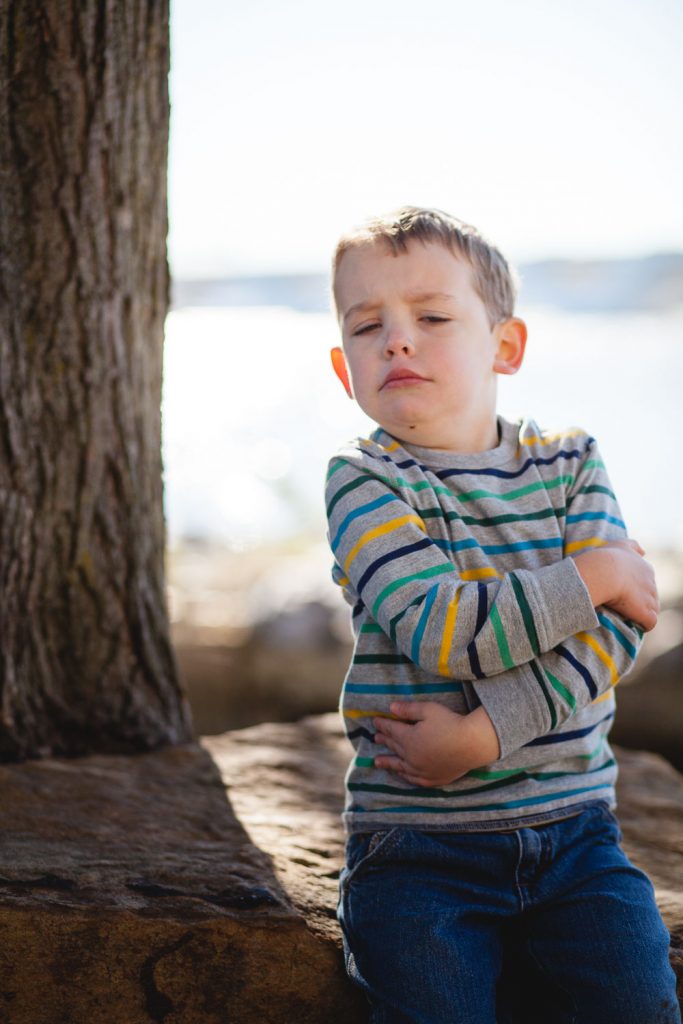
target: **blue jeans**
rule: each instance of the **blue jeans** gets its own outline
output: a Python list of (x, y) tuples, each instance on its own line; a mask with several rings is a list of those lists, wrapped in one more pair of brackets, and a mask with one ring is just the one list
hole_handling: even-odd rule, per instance
[(681, 1024), (675, 977), (668, 958), (669, 936), (657, 909), (650, 880), (630, 863), (620, 846), (619, 826), (606, 804), (597, 801), (570, 819), (504, 833), (423, 832), (396, 826), (380, 832), (352, 834), (347, 841), (347, 862), (341, 873), (337, 915), (342, 927), (347, 973), (369, 996), (374, 1024)]

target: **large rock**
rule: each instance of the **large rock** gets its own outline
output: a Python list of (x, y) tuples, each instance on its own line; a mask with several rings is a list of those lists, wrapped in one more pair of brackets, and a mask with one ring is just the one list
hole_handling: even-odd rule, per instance
[[(0, 1021), (4, 1024), (144, 1024), (236, 1024), (352, 1021), (360, 1002), (346, 982), (334, 919), (334, 874), (339, 866), (341, 839), (332, 840), (334, 814), (322, 812), (308, 835), (301, 835), (302, 821), (289, 811), (296, 798), (279, 805), (274, 792), (263, 803), (275, 807), (292, 866), (280, 878), (268, 853), (256, 847), (234, 810), (217, 764), (201, 745), (189, 745), (135, 757), (93, 756), (71, 761), (53, 759), (1, 766), (2, 826), (0, 833)], [(277, 739), (268, 756), (273, 764), (283, 757)], [(243, 774), (239, 786), (250, 788), (249, 778)]]
[[(3, 806), (0, 846), (0, 1020), (5, 1024), (144, 1024), (151, 1021), (172, 1024), (361, 1024), (367, 1019), (363, 1001), (345, 979), (335, 909), (344, 842), (339, 821), (343, 776), (349, 753), (336, 713), (288, 724), (266, 724), (139, 757), (93, 756), (74, 761), (54, 759), (0, 767)], [(621, 752), (620, 810), (627, 846), (634, 860), (650, 872), (673, 939), (673, 960), (683, 975), (683, 778), (657, 756)]]
[(642, 666), (638, 665), (633, 678), (627, 676), (619, 686), (618, 705), (612, 736), (620, 744), (631, 748), (646, 749), (660, 753), (670, 761), (679, 771), (683, 771), (683, 643), (679, 643), (650, 658), (646, 658)]

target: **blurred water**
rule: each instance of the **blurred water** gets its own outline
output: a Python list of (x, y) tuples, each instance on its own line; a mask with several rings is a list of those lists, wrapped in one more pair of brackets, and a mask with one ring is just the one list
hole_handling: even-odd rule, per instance
[[(242, 549), (305, 534), (324, 536), (322, 493), (326, 461), (343, 440), (373, 427), (343, 392), (330, 367), (329, 348), (338, 342), (336, 325), (331, 315), (270, 307), (247, 308), (189, 308), (171, 312), (167, 322), (162, 413), (166, 512), (170, 544), (192, 536)], [(544, 427), (579, 425), (596, 435), (631, 533), (650, 548), (683, 547), (683, 480), (679, 450), (683, 421), (683, 313), (580, 315), (532, 308), (523, 312), (530, 330), (525, 365), (515, 378), (501, 378), (499, 409), (504, 415), (531, 414)]]

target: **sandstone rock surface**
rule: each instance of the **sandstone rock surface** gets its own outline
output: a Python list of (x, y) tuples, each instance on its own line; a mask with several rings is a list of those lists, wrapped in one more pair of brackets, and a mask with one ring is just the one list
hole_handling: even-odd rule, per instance
[[(364, 1024), (365, 1004), (345, 979), (335, 909), (343, 846), (339, 815), (348, 749), (335, 713), (287, 724), (265, 724), (138, 757), (93, 756), (73, 761), (54, 759), (1, 766), (2, 826), (0, 833), (0, 1021), (5, 1024), (257, 1024)], [(652, 877), (673, 941), (672, 958), (683, 978), (683, 778), (657, 756), (623, 751), (621, 755), (620, 812), (627, 850)]]

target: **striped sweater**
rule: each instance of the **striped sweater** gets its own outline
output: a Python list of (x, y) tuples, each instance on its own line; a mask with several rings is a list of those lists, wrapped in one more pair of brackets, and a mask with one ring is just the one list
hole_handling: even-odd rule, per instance
[[(458, 831), (501, 829), (560, 818), (593, 799), (614, 803), (616, 765), (606, 738), (614, 715), (613, 686), (632, 666), (643, 633), (609, 608), (595, 609), (571, 556), (627, 533), (594, 439), (578, 428), (552, 435), (541, 432), (532, 420), (512, 424), (499, 417), (499, 446), (489, 451), (468, 455), (401, 444), (382, 429), (349, 443), (330, 461), (326, 489), (329, 541), (334, 556), (333, 577), (351, 606), (355, 647), (339, 705), (355, 754), (346, 776), (346, 831), (366, 831), (402, 825), (419, 829)], [(436, 789), (416, 786), (374, 765), (374, 755), (391, 753), (373, 742), (373, 716), (391, 716), (388, 705), (394, 700), (437, 700), (460, 714), (484, 704), (500, 740), (501, 760)]]

